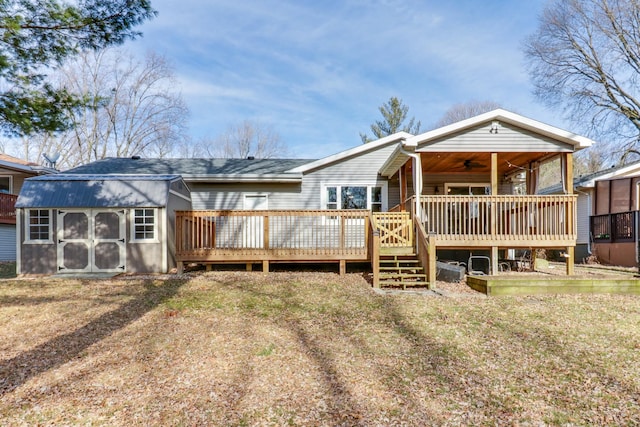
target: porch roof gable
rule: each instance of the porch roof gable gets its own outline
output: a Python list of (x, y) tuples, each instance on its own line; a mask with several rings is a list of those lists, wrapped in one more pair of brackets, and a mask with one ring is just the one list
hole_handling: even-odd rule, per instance
[[(413, 149), (417, 152), (436, 152), (447, 151), (438, 146), (438, 142), (446, 141), (456, 135), (474, 130), (480, 127), (486, 127), (486, 134), (499, 144), (502, 142), (505, 151), (513, 151), (513, 141), (506, 139), (500, 139), (500, 130), (504, 124), (548, 139), (567, 146), (573, 151), (579, 150), (591, 146), (595, 141), (585, 137), (502, 109), (497, 109), (492, 111), (408, 138), (405, 142), (405, 146)], [(478, 144), (473, 147), (473, 151), (496, 151), (496, 146)], [(494, 122), (497, 127), (491, 133)], [(525, 146), (522, 150), (528, 150)]]

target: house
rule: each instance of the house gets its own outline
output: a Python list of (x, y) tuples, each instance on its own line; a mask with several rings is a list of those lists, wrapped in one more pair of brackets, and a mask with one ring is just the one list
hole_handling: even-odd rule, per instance
[[(629, 247), (628, 237), (618, 237), (615, 242), (611, 241), (610, 224), (610, 215), (638, 210), (637, 194), (630, 190), (640, 175), (640, 161), (625, 165), (604, 169), (594, 173), (582, 175), (574, 179), (574, 188), (577, 195), (577, 239), (575, 252), (576, 260), (583, 261), (594, 255), (603, 263), (629, 266), (636, 266), (636, 250), (632, 246), (623, 250), (619, 250), (618, 243), (624, 243)], [(557, 184), (541, 190), (540, 194), (555, 194), (563, 192), (561, 184)], [(609, 199), (609, 187), (615, 187), (616, 195), (622, 190), (622, 194), (614, 201)], [(599, 229), (594, 232), (594, 221), (597, 228), (606, 225), (606, 230)]]
[(56, 171), (50, 168), (46, 168), (34, 163), (25, 161), (6, 154), (0, 153), (0, 261), (16, 261), (16, 226), (15, 203), (19, 192), (25, 179), (31, 177), (43, 174), (55, 173)]
[(174, 243), (175, 239), (175, 211), (192, 208), (189, 189), (179, 175), (81, 175), (58, 174), (30, 178), (25, 181), (16, 204), (18, 238), (21, 243), (17, 259), (18, 274), (90, 273), (151, 272), (165, 272), (176, 266)]
[(638, 240), (638, 227), (640, 204), (640, 161), (612, 169), (597, 176), (590, 182), (589, 193), (592, 200), (589, 222), (589, 229), (592, 240), (592, 251), (599, 261), (606, 264), (634, 267), (638, 266), (640, 258)]
[[(510, 248), (560, 247), (568, 253), (567, 272), (572, 273), (576, 233), (576, 200), (572, 185), (566, 185), (566, 194), (537, 196), (537, 171), (540, 163), (561, 158), (564, 182), (573, 183), (572, 168), (573, 153), (592, 144), (591, 140), (505, 110), (494, 111), (418, 135), (402, 132), (317, 160), (285, 159), (151, 159), (130, 158), (105, 159), (67, 171), (65, 175), (81, 177), (141, 174), (178, 174), (189, 187), (193, 208), (176, 212), (176, 259), (179, 267), (186, 263), (213, 264), (227, 262), (252, 264), (260, 262), (265, 271), (271, 262), (338, 262), (342, 273), (348, 262), (372, 262), (375, 285), (400, 276), (400, 271), (424, 269), (429, 282), (435, 280), (435, 259), (453, 256), (460, 251), (487, 255), (493, 273)], [(414, 284), (404, 275), (401, 283)]]

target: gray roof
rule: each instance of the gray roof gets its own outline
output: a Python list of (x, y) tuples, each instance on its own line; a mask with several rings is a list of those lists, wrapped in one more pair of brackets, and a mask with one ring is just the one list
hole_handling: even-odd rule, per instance
[(254, 180), (301, 179), (301, 174), (288, 172), (289, 170), (312, 161), (304, 159), (203, 159), (181, 158), (151, 159), (119, 158), (107, 158), (66, 171), (67, 174), (178, 174), (188, 180), (245, 180), (250, 179)]
[(173, 181), (183, 179), (177, 175), (82, 175), (58, 174), (30, 178), (25, 180), (16, 203), (16, 208), (91, 208), (98, 207), (123, 208), (146, 207), (162, 207), (167, 205), (170, 186)]

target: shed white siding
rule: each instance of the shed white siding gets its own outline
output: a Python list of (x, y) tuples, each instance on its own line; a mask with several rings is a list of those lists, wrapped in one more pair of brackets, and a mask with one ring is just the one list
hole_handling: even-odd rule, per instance
[(578, 193), (577, 204), (577, 244), (585, 244), (589, 243), (590, 223), (590, 215), (592, 214), (591, 203), (591, 199), (589, 196), (594, 191), (590, 190), (587, 194), (582, 193)]
[(0, 224), (0, 261), (16, 261), (16, 226), (11, 224)]

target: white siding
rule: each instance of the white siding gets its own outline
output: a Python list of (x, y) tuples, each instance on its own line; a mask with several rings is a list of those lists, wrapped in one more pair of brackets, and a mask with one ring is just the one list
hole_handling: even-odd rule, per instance
[(16, 261), (16, 226), (9, 224), (0, 224), (0, 261)]
[(501, 126), (497, 134), (490, 133), (491, 121), (477, 127), (446, 136), (436, 140), (428, 142), (419, 146), (417, 151), (422, 152), (574, 152), (573, 146), (540, 135), (524, 129), (501, 122)]
[[(589, 241), (590, 225), (589, 220), (591, 213), (591, 198), (586, 194), (582, 193), (578, 193), (577, 204), (577, 244), (587, 244)], [(590, 190), (588, 194), (592, 194)]]

